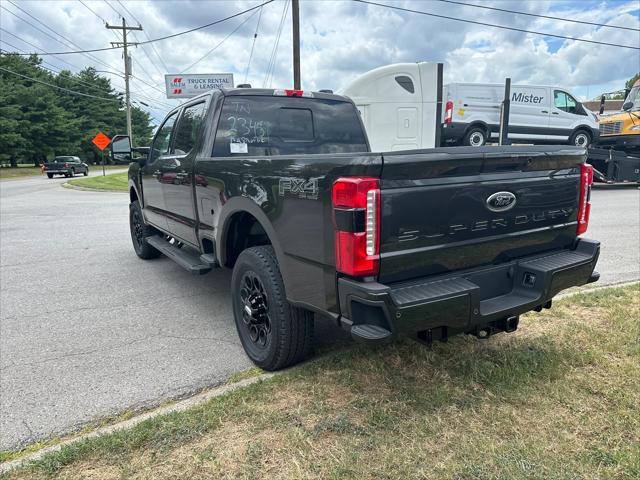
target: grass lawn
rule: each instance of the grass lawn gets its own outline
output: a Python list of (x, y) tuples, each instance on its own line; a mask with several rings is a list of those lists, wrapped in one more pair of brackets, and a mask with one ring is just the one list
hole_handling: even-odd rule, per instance
[(77, 178), (69, 181), (68, 183), (72, 185), (90, 189), (103, 190), (115, 190), (128, 191), (128, 173), (126, 172), (119, 173), (82, 178)]
[(552, 310), (522, 317), (520, 331), (483, 340), (465, 336), (428, 348), (408, 340), (377, 348), (355, 346), (332, 353), (276, 377), (233, 392), (188, 411), (150, 419), (133, 428), (66, 447), (6, 477), (15, 479), (60, 478), (141, 479), (198, 478), (341, 479), (640, 479), (640, 285), (608, 289), (557, 301)]
[[(0, 168), (0, 180), (16, 178), (23, 178), (27, 176), (32, 176), (41, 175), (41, 171), (39, 167), (27, 166), (20, 166), (16, 168), (4, 167)], [(105, 169), (109, 170), (127, 168), (127, 165), (106, 165)], [(96, 169), (102, 169), (102, 165), (89, 165), (90, 170), (99, 171)]]

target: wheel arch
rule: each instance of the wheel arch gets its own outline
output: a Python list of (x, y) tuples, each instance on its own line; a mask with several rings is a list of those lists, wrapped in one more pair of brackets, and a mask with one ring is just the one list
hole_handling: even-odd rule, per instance
[(142, 206), (142, 201), (141, 197), (138, 192), (135, 183), (130, 180), (129, 183), (129, 195), (130, 203), (132, 203), (137, 200)]
[(595, 141), (595, 137), (591, 127), (581, 124), (573, 129), (568, 137), (567, 141), (569, 145), (573, 145), (574, 137), (577, 133), (581, 131), (585, 133), (589, 138), (589, 146)]
[[(218, 260), (221, 265), (231, 268), (241, 251), (252, 246), (271, 245), (274, 249), (280, 268), (283, 269), (283, 252), (275, 230), (266, 214), (252, 201), (244, 197), (234, 197), (227, 202), (218, 220), (216, 236), (216, 247)], [(244, 237), (239, 236), (244, 233)]]

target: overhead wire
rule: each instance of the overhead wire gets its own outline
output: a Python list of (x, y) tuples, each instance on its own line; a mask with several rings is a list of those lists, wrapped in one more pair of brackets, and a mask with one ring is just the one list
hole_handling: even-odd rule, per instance
[[(132, 97), (136, 97), (151, 102), (161, 104), (166, 108), (174, 108), (174, 105), (168, 103), (142, 94), (138, 92), (131, 92)], [(41, 59), (41, 62), (49, 66), (48, 68), (38, 64), (38, 67), (59, 75), (62, 71), (56, 66)], [(75, 77), (64, 77), (75, 82), (89, 87), (94, 89), (101, 90), (99, 86), (84, 81), (74, 76)], [(12, 48), (19, 51), (23, 52), (25, 51), (8, 42), (4, 38), (0, 42), (7, 44)], [(116, 95), (124, 95), (124, 93), (116, 90)], [(9, 54), (16, 53), (4, 50), (4, 53)], [(112, 71), (107, 73), (113, 73)]]
[[(38, 50), (43, 50), (42, 48), (16, 35), (1, 27), (0, 26), (0, 31), (1, 31)], [(76, 65), (69, 62), (54, 55), (52, 57), (74, 68), (74, 69), (81, 70), (81, 68)], [(16, 54), (22, 56), (41, 55), (37, 52), (36, 53), (32, 53)]]
[(634, 31), (640, 31), (640, 28), (636, 28), (585, 21), (540, 14), (536, 14), (528, 12), (517, 11), (501, 8), (484, 5), (475, 4), (452, 0), (436, 0), (438, 1), (446, 3), (478, 8), (514, 14), (548, 19), (587, 25), (594, 26), (611, 28)]
[(4, 67), (0, 67), (0, 70), (4, 71), (11, 74), (21, 77), (34, 82), (46, 85), (50, 87), (58, 89), (74, 95), (88, 97), (104, 101), (120, 103), (120, 100), (115, 99), (111, 99), (76, 91), (55, 85), (18, 73)]
[[(267, 0), (262, 3), (239, 12), (221, 19), (196, 27), (183, 31), (161, 37), (155, 38), (147, 41), (139, 42), (139, 45), (144, 45), (165, 40), (190, 33), (210, 27), (243, 15), (275, 1), (276, 0)], [(117, 46), (115, 47), (108, 47), (92, 49), (87, 49), (76, 51), (54, 52), (43, 52), (38, 55), (62, 55), (84, 53), (89, 53), (112, 50), (122, 48)]]
[(194, 62), (184, 69), (182, 69), (182, 73), (185, 73), (212, 53), (224, 43), (228, 39), (236, 32), (248, 22), (258, 11), (254, 11), (253, 13), (238, 25), (225, 37), (217, 44), (211, 49), (202, 56), (201, 58)]
[[(170, 71), (169, 70), (161, 55), (157, 51), (151, 42), (149, 45), (157, 57), (166, 72)], [(141, 26), (141, 23), (126, 6), (124, 3), (119, 0), (117, 0), (122, 7), (133, 19), (135, 21)], [(143, 34), (147, 40), (151, 40), (147, 33), (143, 30)]]
[(446, 15), (432, 13), (386, 4), (375, 2), (368, 0), (351, 0), (354, 2), (400, 11), (455, 21), (514, 31), (549, 37), (588, 43), (615, 47), (640, 50), (640, 46), (633, 46), (593, 40), (535, 31), (502, 25), (495, 24), (473, 20), (459, 18)]
[[(70, 39), (61, 34), (33, 15), (19, 6), (11, 0), (7, 0), (11, 5), (53, 33), (67, 42), (67, 45), (58, 39), (43, 31), (26, 20), (16, 15), (15, 13), (11, 12), (13, 15), (32, 26), (32, 27), (45, 34), (50, 38), (54, 39), (57, 42), (67, 47), (72, 46), (76, 48), (82, 48)], [(107, 63), (93, 55), (87, 53), (82, 55), (101, 65), (109, 67)]]
[(277, 56), (277, 52), (281, 35), (288, 10), (289, 4), (289, 0), (285, 0), (283, 11), (272, 51), (263, 85), (266, 89), (267, 85), (267, 81), (272, 82), (273, 78), (273, 72), (275, 71), (275, 67)]
[(259, 28), (263, 11), (263, 7), (261, 7), (259, 13), (258, 19), (255, 30), (253, 40), (247, 65), (245, 72), (244, 83), (246, 84), (247, 82), (250, 66), (252, 59), (255, 46), (258, 35)]

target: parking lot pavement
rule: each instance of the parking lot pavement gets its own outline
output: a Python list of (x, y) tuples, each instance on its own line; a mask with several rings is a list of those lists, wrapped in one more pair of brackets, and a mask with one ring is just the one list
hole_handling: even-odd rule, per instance
[[(230, 271), (219, 270), (202, 277), (194, 277), (166, 258), (146, 262), (138, 259), (131, 248), (128, 227), (128, 200), (125, 194), (77, 191), (60, 188), (64, 180), (37, 178), (0, 182), (0, 418), (0, 449), (8, 449), (53, 435), (68, 432), (96, 418), (117, 414), (123, 410), (150, 406), (224, 382), (233, 373), (251, 366), (238, 341), (232, 318), (229, 296)], [(615, 283), (639, 278), (640, 191), (636, 188), (594, 188), (592, 221), (589, 236), (604, 242), (598, 269), (602, 274), (602, 283)], [(345, 334), (320, 321), (316, 341), (322, 345), (347, 342)]]

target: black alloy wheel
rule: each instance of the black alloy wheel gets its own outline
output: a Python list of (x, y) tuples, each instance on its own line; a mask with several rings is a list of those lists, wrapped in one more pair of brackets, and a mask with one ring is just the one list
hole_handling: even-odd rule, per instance
[(271, 322), (268, 309), (269, 306), (267, 293), (259, 277), (252, 270), (244, 273), (241, 282), (241, 288), (239, 298), (241, 302), (243, 324), (250, 340), (257, 347), (263, 349), (267, 348), (272, 339), (271, 330)]

